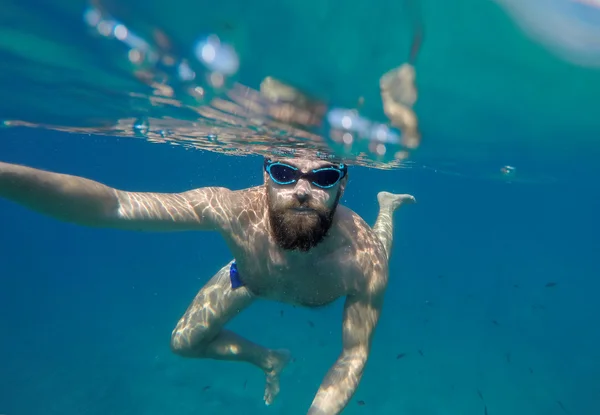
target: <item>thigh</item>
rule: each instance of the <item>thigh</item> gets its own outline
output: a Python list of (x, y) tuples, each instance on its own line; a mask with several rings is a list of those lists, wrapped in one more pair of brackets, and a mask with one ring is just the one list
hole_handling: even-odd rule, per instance
[(190, 345), (196, 343), (210, 341), (216, 336), (225, 324), (253, 302), (255, 296), (244, 286), (232, 290), (230, 274), (231, 261), (215, 274), (209, 281), (198, 293), (178, 323), (173, 333), (173, 339), (176, 343), (182, 341)]

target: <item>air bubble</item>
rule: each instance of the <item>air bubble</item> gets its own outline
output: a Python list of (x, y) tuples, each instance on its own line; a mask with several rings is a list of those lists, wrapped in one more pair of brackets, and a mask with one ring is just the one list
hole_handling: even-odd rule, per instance
[(362, 136), (366, 136), (370, 126), (370, 122), (359, 115), (356, 111), (334, 108), (327, 113), (327, 120), (332, 129), (349, 131), (357, 133)]
[(217, 36), (212, 35), (206, 39), (197, 43), (195, 50), (195, 55), (198, 60), (212, 72), (217, 72), (229, 76), (236, 74), (239, 68), (239, 58), (237, 53), (231, 45), (221, 42)]
[(96, 27), (100, 21), (101, 19), (101, 14), (96, 8), (90, 7), (84, 13), (84, 21), (91, 27)]
[(145, 136), (148, 132), (150, 127), (149, 122), (146, 118), (139, 118), (134, 122), (133, 126), (133, 130), (136, 135), (141, 135)]
[(195, 73), (185, 61), (181, 61), (183, 62), (180, 62), (177, 68), (178, 75), (181, 81), (191, 81), (195, 79), (196, 75)]
[(516, 168), (512, 166), (506, 165), (507, 166), (503, 166), (500, 170), (502, 175), (507, 178), (513, 178), (516, 174)]

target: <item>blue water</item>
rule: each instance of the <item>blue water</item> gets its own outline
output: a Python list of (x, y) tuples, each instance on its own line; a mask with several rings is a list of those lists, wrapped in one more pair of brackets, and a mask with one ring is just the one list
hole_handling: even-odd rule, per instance
[[(595, 414), (600, 407), (599, 304), (596, 253), (599, 245), (593, 181), (563, 186), (520, 185), (469, 180), (412, 170), (385, 172), (355, 167), (343, 201), (372, 223), (376, 214), (375, 192), (382, 190), (414, 193), (419, 203), (398, 211), (389, 290), (368, 369), (357, 393), (345, 413), (481, 414), (484, 406), (476, 392), (480, 389), (490, 414), (562, 414), (558, 400), (573, 414)], [(301, 414), (306, 411), (323, 375), (340, 351), (340, 302), (321, 310), (303, 310), (268, 302), (258, 304), (232, 322), (233, 329), (268, 347), (290, 347), (297, 359), (283, 377), (282, 392), (274, 408), (262, 406), (263, 377), (256, 368), (240, 364), (182, 359), (169, 354), (169, 333), (201, 285), (230, 258), (218, 235), (205, 233), (155, 234), (84, 228), (52, 220), (2, 200), (0, 205), (2, 268), (0, 291), (0, 367), (0, 412), (8, 414), (210, 414), (253, 413)], [(3, 160), (88, 177), (122, 189), (174, 191), (218, 184), (236, 189), (261, 183), (261, 160), (195, 152), (132, 141), (25, 130), (3, 131), (0, 148)]]
[[(353, 166), (343, 202), (373, 225), (377, 211), (376, 194), (381, 190), (413, 194), (418, 202), (396, 212), (390, 283), (366, 372), (344, 414), (473, 415), (517, 415), (600, 414), (600, 270), (596, 257), (600, 247), (597, 187), (600, 126), (596, 112), (600, 73), (556, 58), (523, 35), (494, 7), (467, 0), (441, 5), (422, 1), (429, 33), (418, 68), (423, 142), (410, 169), (385, 170)], [(231, 322), (231, 329), (266, 347), (291, 349), (295, 360), (283, 374), (280, 394), (272, 408), (263, 406), (264, 375), (248, 364), (177, 358), (169, 349), (170, 332), (200, 287), (232, 257), (219, 235), (210, 233), (141, 233), (83, 227), (55, 221), (0, 198), (0, 415), (122, 415), (305, 414), (324, 375), (340, 353), (342, 300), (322, 309), (305, 309), (260, 301)], [(5, 14), (20, 19), (0, 22), (0, 85), (6, 97), (0, 104), (0, 118), (71, 127), (98, 125), (112, 129), (122, 117), (183, 115), (172, 108), (153, 107), (126, 94), (145, 90), (128, 77), (113, 48), (83, 36), (80, 3), (64, 0), (53, 6), (40, 2), (6, 3)], [(143, 138), (84, 134), (18, 127), (0, 129), (0, 161), (86, 177), (126, 191), (176, 192), (209, 185), (240, 189), (262, 183), (262, 156), (242, 157), (147, 142)], [(321, 44), (295, 37), (305, 29), (308, 36), (320, 31), (308, 23), (326, 20), (324, 9), (289, 1), (276, 6), (288, 19), (276, 23), (282, 37), (274, 40), (255, 22), (274, 2), (230, 9), (233, 35), (247, 64), (239, 77), (255, 88), (262, 77), (274, 73), (331, 98), (334, 104), (348, 104), (363, 90), (376, 97), (376, 77), (400, 61), (390, 58), (408, 45), (408, 35), (395, 37), (368, 62), (353, 58), (351, 46), (340, 55), (340, 64), (332, 67), (330, 49), (346, 43), (334, 26), (354, 34), (351, 8), (340, 9), (350, 20), (332, 21)], [(189, 2), (181, 0), (176, 8), (153, 2), (146, 10), (136, 1), (122, 3), (121, 14), (137, 18), (134, 26), (144, 31), (144, 24), (164, 26), (183, 45), (198, 37), (200, 23), (212, 22), (206, 30), (221, 28), (231, 1), (202, 14)], [(289, 63), (313, 44), (322, 58)], [(398, 22), (390, 17), (390, 24), (360, 41), (375, 43)], [(504, 164), (518, 166), (515, 178), (500, 173)], [(388, 9), (371, 7), (364, 14), (383, 16)], [(475, 37), (486, 26), (490, 33)]]

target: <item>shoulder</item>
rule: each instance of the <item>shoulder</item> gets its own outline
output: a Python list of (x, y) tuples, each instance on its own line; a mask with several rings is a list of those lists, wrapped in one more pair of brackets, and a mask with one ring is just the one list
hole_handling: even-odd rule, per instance
[(352, 259), (353, 265), (358, 270), (361, 277), (356, 287), (356, 292), (367, 294), (383, 293), (387, 286), (389, 267), (388, 259), (383, 245), (373, 230), (357, 213), (346, 207), (340, 206), (338, 210), (339, 215), (337, 225), (337, 231), (344, 242), (352, 247)]
[(340, 204), (337, 209), (335, 215), (335, 222), (341, 232), (349, 232), (353, 233), (366, 231), (371, 229), (367, 223), (365, 222), (363, 218), (351, 209), (345, 206)]
[(340, 236), (349, 241), (357, 249), (357, 258), (369, 261), (378, 261), (387, 262), (387, 257), (385, 253), (385, 248), (376, 234), (371, 227), (365, 221), (362, 217), (347, 207), (340, 205), (336, 214), (336, 231)]

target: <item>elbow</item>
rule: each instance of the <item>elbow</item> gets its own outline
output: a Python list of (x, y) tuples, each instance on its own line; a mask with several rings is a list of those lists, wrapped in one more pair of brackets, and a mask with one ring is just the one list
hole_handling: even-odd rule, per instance
[(341, 359), (348, 362), (351, 362), (356, 365), (365, 365), (368, 359), (369, 355), (369, 350), (365, 347), (359, 346), (357, 347), (347, 348), (343, 350), (341, 355)]
[(367, 363), (368, 359), (368, 354), (358, 351), (349, 350), (343, 352), (339, 359), (343, 366), (347, 368), (349, 373), (353, 373), (356, 378), (360, 379), (363, 373)]

